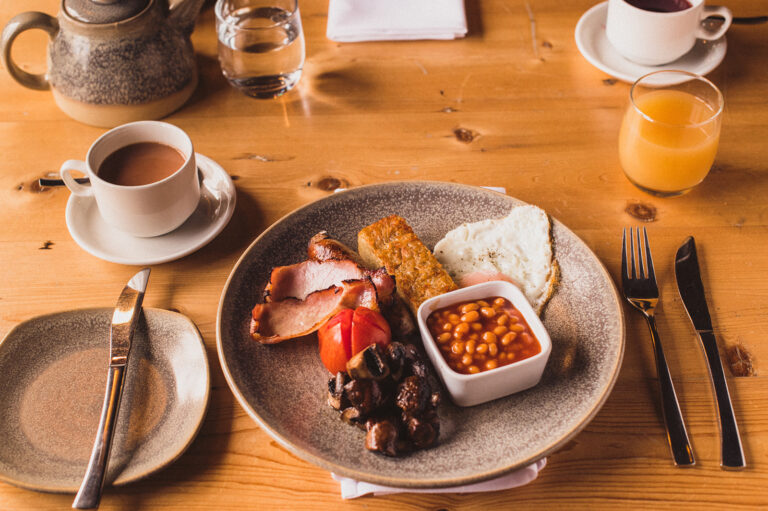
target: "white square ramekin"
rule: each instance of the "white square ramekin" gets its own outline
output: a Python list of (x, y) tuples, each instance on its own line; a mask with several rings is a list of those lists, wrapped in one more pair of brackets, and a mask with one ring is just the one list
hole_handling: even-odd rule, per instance
[[(551, 340), (542, 322), (518, 287), (506, 281), (491, 281), (460, 289), (431, 298), (422, 303), (418, 310), (417, 319), (425, 350), (454, 403), (460, 406), (471, 406), (483, 403), (524, 390), (536, 385), (540, 380), (552, 348)], [(493, 369), (470, 375), (461, 374), (451, 369), (440, 351), (427, 326), (427, 319), (433, 311), (459, 302), (484, 299), (498, 296), (503, 297), (510, 301), (514, 307), (520, 311), (541, 346), (541, 352), (534, 356)]]

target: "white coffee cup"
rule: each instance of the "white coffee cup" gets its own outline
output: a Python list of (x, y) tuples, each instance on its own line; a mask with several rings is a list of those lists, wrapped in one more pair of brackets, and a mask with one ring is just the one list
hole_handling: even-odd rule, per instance
[[(77, 196), (95, 198), (100, 214), (109, 225), (137, 237), (150, 237), (162, 235), (179, 227), (195, 210), (200, 200), (200, 186), (192, 141), (184, 131), (174, 125), (157, 121), (139, 121), (119, 126), (103, 134), (89, 148), (85, 161), (69, 160), (63, 163), (60, 172), (62, 179), (71, 192)], [(99, 177), (97, 173), (101, 164), (109, 155), (126, 146), (143, 142), (156, 142), (175, 148), (182, 154), (184, 161), (180, 168), (166, 178), (145, 185), (129, 186), (113, 184)], [(77, 183), (71, 174), (72, 169), (86, 174), (90, 181), (90, 186)]]
[[(609, 0), (606, 24), (606, 34), (608, 39), (618, 52), (627, 59), (643, 65), (659, 65), (672, 62), (683, 56), (692, 49), (697, 39), (716, 40), (722, 37), (730, 26), (732, 21), (731, 11), (725, 7), (704, 5), (704, 0), (687, 0), (691, 7), (673, 12), (658, 12), (642, 9), (631, 4), (625, 0)], [(719, 29), (711, 32), (704, 27), (702, 20), (713, 15), (723, 17), (725, 21)]]

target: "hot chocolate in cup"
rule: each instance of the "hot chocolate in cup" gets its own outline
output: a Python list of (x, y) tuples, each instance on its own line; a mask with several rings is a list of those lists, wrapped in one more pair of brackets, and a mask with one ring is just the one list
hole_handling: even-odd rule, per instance
[[(697, 39), (716, 40), (722, 37), (731, 24), (732, 18), (731, 11), (725, 7), (704, 5), (704, 0), (609, 0), (606, 24), (606, 35), (609, 41), (621, 55), (627, 59), (642, 65), (654, 66), (673, 62), (687, 53), (692, 49)], [(716, 31), (709, 31), (702, 22), (706, 18), (712, 16), (722, 17), (725, 21)]]
[[(105, 133), (92, 144), (84, 160), (67, 160), (61, 167), (60, 174), (66, 185), (73, 194), (82, 197), (94, 197), (100, 213), (106, 223), (115, 228), (137, 237), (151, 237), (165, 234), (181, 226), (196, 209), (200, 199), (200, 189), (194, 151), (191, 139), (183, 130), (171, 124), (157, 121), (138, 121), (117, 127)], [(74, 170), (87, 174), (91, 185), (82, 185), (76, 182), (71, 173)]]

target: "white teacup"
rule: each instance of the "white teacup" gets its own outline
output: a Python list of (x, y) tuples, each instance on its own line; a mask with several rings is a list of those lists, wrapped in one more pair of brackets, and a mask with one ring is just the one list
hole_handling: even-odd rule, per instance
[[(109, 225), (137, 237), (150, 237), (162, 235), (176, 229), (195, 211), (200, 199), (200, 186), (192, 141), (184, 131), (174, 125), (157, 121), (138, 121), (117, 127), (105, 133), (94, 142), (89, 149), (85, 161), (69, 160), (63, 163), (60, 172), (63, 181), (73, 194), (83, 197), (94, 197), (100, 214)], [(179, 151), (185, 160), (180, 168), (167, 177), (148, 184), (133, 186), (117, 185), (100, 178), (97, 172), (106, 158), (117, 150), (129, 145), (143, 142), (155, 142), (169, 146)], [(78, 184), (71, 174), (71, 170), (77, 170), (87, 175), (90, 180), (90, 186)]]
[[(618, 52), (627, 59), (643, 65), (660, 65), (672, 62), (683, 56), (692, 49), (697, 39), (716, 40), (722, 37), (730, 26), (732, 21), (731, 11), (725, 7), (704, 5), (704, 0), (687, 0), (691, 7), (673, 12), (658, 12), (642, 9), (633, 5), (626, 0), (609, 0), (606, 24), (606, 34), (608, 39)], [(704, 27), (702, 21), (712, 15), (723, 17), (725, 21), (717, 31), (709, 31)]]

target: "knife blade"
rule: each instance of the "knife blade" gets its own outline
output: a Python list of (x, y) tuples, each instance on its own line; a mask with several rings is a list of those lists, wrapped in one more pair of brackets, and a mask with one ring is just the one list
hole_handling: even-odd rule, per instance
[(700, 340), (707, 361), (717, 407), (721, 437), (721, 468), (726, 469), (743, 469), (746, 465), (742, 445), (728, 389), (717, 343), (713, 330), (700, 273), (695, 241), (693, 237), (688, 237), (677, 251), (675, 261), (675, 272), (679, 293), (689, 317)]
[(123, 289), (113, 313), (110, 331), (110, 353), (107, 383), (103, 407), (95, 441), (85, 476), (73, 503), (72, 507), (76, 509), (93, 509), (98, 507), (101, 498), (112, 441), (119, 410), (120, 400), (133, 336), (139, 316), (151, 269), (145, 268), (134, 275)]

